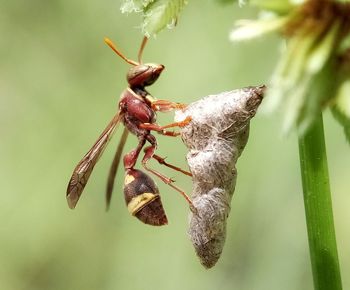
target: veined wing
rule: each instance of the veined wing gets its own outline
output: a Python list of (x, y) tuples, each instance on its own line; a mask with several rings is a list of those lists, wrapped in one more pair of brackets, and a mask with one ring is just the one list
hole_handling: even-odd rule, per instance
[(106, 210), (110, 209), (109, 208), (113, 190), (115, 178), (117, 174), (117, 171), (118, 167), (123, 151), (128, 135), (129, 131), (124, 127), (124, 130), (120, 140), (112, 163), (110, 169), (107, 183), (106, 194)]
[(76, 205), (87, 183), (93, 169), (103, 152), (106, 146), (111, 138), (116, 127), (123, 115), (118, 112), (109, 123), (90, 150), (86, 154), (83, 158), (74, 169), (73, 173), (68, 185), (67, 190), (67, 199), (68, 205), (72, 210)]

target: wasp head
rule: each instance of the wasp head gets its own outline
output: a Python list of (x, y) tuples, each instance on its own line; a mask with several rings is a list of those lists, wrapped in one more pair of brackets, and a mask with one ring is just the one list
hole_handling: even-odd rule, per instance
[(160, 64), (150, 63), (144, 63), (146, 64), (141, 64), (131, 67), (127, 75), (127, 80), (130, 86), (133, 87), (142, 87), (151, 85), (156, 81), (163, 70), (164, 66)]

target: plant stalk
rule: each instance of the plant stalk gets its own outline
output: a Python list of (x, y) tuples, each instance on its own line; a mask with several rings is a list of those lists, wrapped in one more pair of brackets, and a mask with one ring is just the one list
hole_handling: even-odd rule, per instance
[(324, 132), (322, 114), (320, 114), (312, 127), (304, 136), (299, 137), (299, 151), (306, 219), (307, 229), (308, 233), (309, 247), (312, 269), (315, 290), (338, 290), (342, 289), (341, 277), (337, 251), (336, 240), (332, 209), (331, 193), (330, 189)]

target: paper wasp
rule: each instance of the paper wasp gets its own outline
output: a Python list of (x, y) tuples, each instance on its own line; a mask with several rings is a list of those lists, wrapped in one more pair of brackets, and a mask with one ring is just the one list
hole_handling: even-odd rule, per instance
[[(97, 163), (117, 126), (121, 121), (124, 125), (124, 130), (109, 172), (106, 193), (106, 204), (108, 209), (111, 199), (115, 178), (125, 142), (129, 132), (137, 136), (139, 142), (137, 147), (123, 157), (123, 162), (126, 175), (124, 185), (124, 194), (129, 211), (146, 224), (155, 225), (163, 225), (168, 223), (160, 198), (158, 188), (150, 177), (143, 172), (134, 168), (143, 147), (144, 149), (144, 155), (141, 163), (145, 170), (157, 176), (164, 182), (182, 194), (193, 210), (192, 202), (183, 191), (173, 184), (174, 180), (148, 167), (147, 162), (152, 158), (156, 159), (159, 163), (190, 176), (190, 173), (165, 162), (163, 158), (154, 154), (157, 147), (156, 138), (149, 132), (152, 130), (167, 136), (177, 136), (180, 134), (165, 129), (180, 126), (184, 126), (190, 122), (190, 117), (183, 121), (170, 124), (166, 126), (161, 126), (156, 123), (156, 111), (167, 112), (172, 110), (184, 108), (186, 105), (163, 100), (158, 100), (149, 94), (145, 87), (151, 85), (157, 80), (164, 68), (162, 64), (148, 63), (142, 63), (141, 58), (147, 40), (146, 36), (142, 42), (138, 55), (138, 62), (128, 59), (121, 53), (110, 39), (105, 38), (106, 44), (125, 61), (132, 65), (127, 74), (128, 87), (122, 92), (117, 112), (95, 143), (75, 168), (67, 188), (67, 199), (69, 207), (74, 209), (86, 185), (94, 167)], [(150, 143), (150, 146), (144, 148), (146, 142)]]

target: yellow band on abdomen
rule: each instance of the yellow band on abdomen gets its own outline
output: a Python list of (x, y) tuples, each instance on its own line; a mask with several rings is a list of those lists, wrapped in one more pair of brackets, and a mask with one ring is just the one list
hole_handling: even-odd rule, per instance
[(146, 205), (153, 200), (159, 196), (159, 194), (149, 193), (151, 192), (146, 192), (132, 198), (130, 202), (128, 203), (127, 208), (128, 206), (128, 211), (133, 215), (134, 215)]

